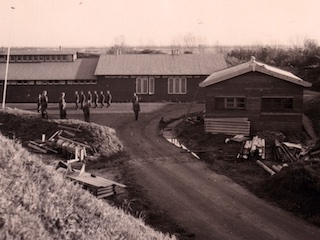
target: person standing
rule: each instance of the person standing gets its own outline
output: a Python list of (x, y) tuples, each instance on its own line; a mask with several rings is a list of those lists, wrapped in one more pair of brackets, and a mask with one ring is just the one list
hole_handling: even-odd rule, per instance
[(63, 92), (62, 91), (61, 96), (59, 99), (59, 103), (60, 117), (62, 119), (66, 119), (66, 105), (65, 96), (65, 92)]
[(98, 91), (94, 91), (93, 99), (94, 103), (94, 108), (97, 108), (99, 99), (99, 96), (97, 92)]
[(80, 109), (79, 108), (80, 98), (78, 91), (75, 91), (75, 102), (76, 110)]
[(84, 118), (86, 122), (90, 122), (90, 104), (89, 100), (87, 100), (83, 107)]
[(105, 100), (105, 96), (103, 91), (101, 91), (100, 94), (99, 103), (100, 101), (100, 106), (101, 108), (104, 107)]
[(107, 91), (106, 99), (107, 109), (111, 104), (112, 96), (110, 92), (111, 91)]
[(133, 104), (133, 109), (135, 117), (136, 122), (138, 120), (138, 116), (140, 111), (140, 105), (138, 101), (135, 101)]
[(37, 100), (37, 112), (39, 113), (40, 112), (41, 104), (41, 96), (43, 95), (39, 94)]
[(48, 115), (47, 111), (48, 105), (48, 99), (47, 92), (48, 91), (44, 90), (41, 96), (41, 104), (40, 104), (41, 106), (40, 107), (41, 115), (43, 119), (48, 119)]
[(82, 90), (80, 93), (80, 105), (81, 107), (79, 108), (83, 109), (83, 107), (86, 102), (86, 97), (83, 92)]
[(92, 98), (93, 100), (91, 91), (88, 91), (88, 95), (87, 98), (89, 102), (89, 103), (91, 107), (92, 102)]

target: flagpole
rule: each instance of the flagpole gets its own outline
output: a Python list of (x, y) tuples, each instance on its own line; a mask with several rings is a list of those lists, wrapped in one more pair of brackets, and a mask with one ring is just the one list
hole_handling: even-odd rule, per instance
[[(8, 72), (10, 57), (10, 43), (12, 23), (12, 12), (11, 12), (9, 34), (9, 39), (7, 57), (5, 73), (4, 85), (3, 92), (2, 109), (6, 108), (5, 107), (6, 98), (7, 84)], [(12, 11), (16, 8), (12, 7), (11, 7)]]

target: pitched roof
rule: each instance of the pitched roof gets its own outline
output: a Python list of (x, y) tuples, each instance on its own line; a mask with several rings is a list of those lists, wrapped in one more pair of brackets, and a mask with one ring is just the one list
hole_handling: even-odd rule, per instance
[(258, 72), (266, 74), (292, 83), (306, 87), (310, 87), (312, 83), (305, 81), (293, 74), (287, 71), (274, 67), (265, 64), (252, 59), (252, 60), (232, 67), (217, 71), (213, 73), (209, 76), (201, 83), (200, 82), (200, 87), (206, 87), (229, 79), (249, 72)]
[(161, 54), (124, 54), (122, 55), (101, 55), (95, 72), (96, 75), (208, 75), (215, 71), (228, 67), (223, 54), (181, 54), (177, 55)]
[[(95, 77), (94, 74), (95, 69), (98, 59), (78, 59), (72, 62), (51, 62), (29, 63), (10, 63), (8, 73), (8, 80), (61, 80), (96, 79), (96, 75)], [(1, 62), (0, 67), (0, 80), (4, 80), (5, 76), (5, 72), (6, 64)]]

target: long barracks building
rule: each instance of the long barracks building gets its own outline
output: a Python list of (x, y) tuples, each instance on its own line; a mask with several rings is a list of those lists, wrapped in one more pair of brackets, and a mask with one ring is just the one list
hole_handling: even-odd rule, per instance
[[(111, 91), (114, 102), (122, 102), (129, 101), (135, 91), (140, 97), (142, 101), (148, 102), (171, 101), (205, 101), (204, 89), (199, 88), (199, 84), (211, 74), (216, 71), (227, 68), (226, 60), (222, 54), (179, 54), (175, 51), (171, 54), (123, 54), (117, 55), (105, 54), (95, 58), (78, 58), (76, 52), (58, 51), (15, 51), (10, 54), (8, 69), (6, 102), (35, 102), (39, 93), (47, 89), (50, 102), (57, 102), (61, 92), (65, 92), (67, 102), (74, 102), (74, 91), (84, 91), (85, 95), (89, 91)], [(7, 54), (6, 52), (0, 52), (0, 90), (4, 88)], [(0, 94), (2, 100), (3, 90)]]

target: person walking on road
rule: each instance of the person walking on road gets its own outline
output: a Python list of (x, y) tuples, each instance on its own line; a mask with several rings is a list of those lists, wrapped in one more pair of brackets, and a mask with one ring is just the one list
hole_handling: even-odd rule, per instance
[(80, 109), (79, 108), (80, 98), (78, 91), (75, 91), (75, 102), (76, 110)]
[(106, 96), (106, 100), (107, 108), (110, 107), (112, 98), (112, 96), (110, 92), (111, 91), (107, 91)]
[(41, 96), (41, 104), (40, 109), (42, 118), (44, 119), (48, 119), (48, 115), (47, 111), (48, 105), (48, 100), (47, 91), (44, 90)]
[(59, 105), (60, 115), (60, 119), (66, 119), (66, 105), (65, 96), (65, 92), (63, 92), (62, 91), (61, 96), (59, 99)]
[(136, 122), (138, 120), (138, 116), (140, 111), (140, 105), (138, 101), (137, 101), (133, 103), (133, 109), (135, 117)]
[(132, 100), (134, 115), (135, 115), (135, 119), (137, 122), (139, 113), (140, 112), (140, 108), (139, 99), (136, 93), (134, 93)]
[(90, 102), (91, 101), (87, 100), (83, 107), (84, 118), (86, 122), (90, 122)]

